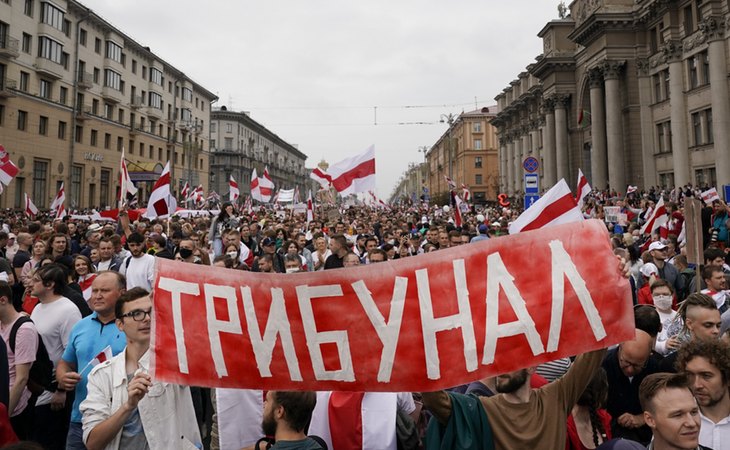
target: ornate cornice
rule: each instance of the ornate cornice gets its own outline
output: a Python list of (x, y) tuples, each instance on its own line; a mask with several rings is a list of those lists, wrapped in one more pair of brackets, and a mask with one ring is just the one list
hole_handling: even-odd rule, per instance
[(625, 61), (607, 60), (600, 65), (601, 71), (605, 80), (618, 79), (625, 65)]
[(637, 77), (644, 77), (649, 75), (650, 63), (648, 58), (637, 58), (635, 61), (636, 65)]
[(597, 67), (588, 70), (587, 74), (589, 81), (589, 88), (598, 88), (602, 87), (603, 83), (603, 74), (601, 70)]
[(571, 97), (570, 94), (555, 94), (550, 97), (554, 100), (555, 108), (568, 109)]
[(683, 48), (681, 41), (677, 40), (667, 40), (661, 48), (661, 53), (664, 59), (664, 62), (670, 63), (672, 62), (681, 61), (682, 56)]
[(699, 23), (699, 28), (704, 39), (704, 41), (710, 42), (723, 39), (727, 28), (726, 19), (720, 16), (708, 16), (706, 19)]

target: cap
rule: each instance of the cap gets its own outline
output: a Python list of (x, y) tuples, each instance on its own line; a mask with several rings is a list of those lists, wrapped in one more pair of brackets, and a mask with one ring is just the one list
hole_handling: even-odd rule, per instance
[(414, 233), (410, 233), (409, 237), (411, 238), (409, 239), (420, 239), (420, 233), (416, 232), (412, 232)]
[(426, 216), (422, 216), (421, 221), (422, 224), (424, 224), (428, 223), (428, 218)]
[(272, 237), (267, 237), (263, 239), (261, 243), (262, 246), (266, 246), (275, 245), (276, 242), (275, 239), (271, 238)]
[(9, 233), (8, 235), (8, 239), (15, 239), (17, 236), (13, 233)]
[(658, 269), (656, 265), (652, 263), (647, 263), (643, 265), (642, 265), (640, 269), (640, 271), (644, 276), (649, 277), (652, 275), (658, 275)]
[(485, 224), (480, 224), (478, 228), (479, 232), (479, 233), (483, 234), (487, 233), (488, 229), (487, 225)]
[(664, 249), (668, 246), (667, 245), (662, 243), (663, 242), (656, 241), (654, 242), (652, 242), (649, 247), (649, 251), (660, 250)]
[(102, 227), (100, 224), (96, 223), (92, 223), (87, 227), (87, 231), (91, 231), (94, 232), (99, 231), (103, 228)]

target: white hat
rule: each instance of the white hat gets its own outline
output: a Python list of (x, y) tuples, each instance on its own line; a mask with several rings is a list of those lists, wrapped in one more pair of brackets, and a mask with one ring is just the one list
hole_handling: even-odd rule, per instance
[(667, 248), (667, 245), (659, 241), (655, 241), (651, 243), (649, 247), (649, 251), (660, 250)]
[(659, 272), (658, 273), (658, 269), (656, 265), (652, 263), (647, 263), (642, 266), (641, 265), (640, 271), (643, 275), (647, 277), (647, 278), (653, 275), (657, 276)]

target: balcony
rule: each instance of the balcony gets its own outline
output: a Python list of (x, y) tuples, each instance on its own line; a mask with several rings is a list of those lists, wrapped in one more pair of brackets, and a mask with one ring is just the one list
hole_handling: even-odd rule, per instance
[(76, 109), (76, 120), (79, 121), (84, 121), (92, 117), (92, 107), (90, 106), (77, 106)]
[(102, 97), (106, 100), (113, 103), (120, 103), (122, 100), (122, 96), (121, 92), (112, 87), (104, 86), (102, 89)]
[(0, 99), (4, 99), (14, 97), (16, 96), (15, 91), (17, 88), (17, 81), (5, 78), (0, 80)]
[(140, 132), (144, 131), (141, 127), (140, 123), (139, 122), (130, 124), (129, 132), (130, 136), (131, 137), (138, 136)]
[(163, 116), (163, 112), (161, 109), (153, 107), (154, 106), (148, 106), (146, 109), (147, 115), (151, 118), (159, 120), (161, 120)]
[(35, 62), (34, 67), (40, 75), (44, 75), (50, 78), (57, 79), (62, 78), (63, 71), (64, 69), (62, 65), (46, 58), (38, 57)]
[(144, 102), (142, 97), (140, 96), (134, 96), (131, 101), (129, 106), (133, 109), (139, 109), (144, 106)]
[(6, 36), (6, 37), (0, 39), (0, 57), (11, 59), (17, 58), (19, 55), (19, 40), (11, 37)]
[(82, 90), (87, 90), (93, 88), (93, 74), (84, 72), (83, 73), (79, 73), (77, 87)]

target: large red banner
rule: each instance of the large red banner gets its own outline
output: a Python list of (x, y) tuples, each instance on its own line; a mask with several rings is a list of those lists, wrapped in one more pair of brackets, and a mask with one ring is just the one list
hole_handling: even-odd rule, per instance
[(207, 267), (159, 259), (154, 294), (153, 336), (154, 374), (159, 380), (199, 386), (296, 390), (432, 391), (603, 347), (633, 338), (634, 328), (630, 289), (611, 250), (604, 224), (593, 220), (489, 240), (390, 262), (312, 273), (288, 274), (262, 274)]

